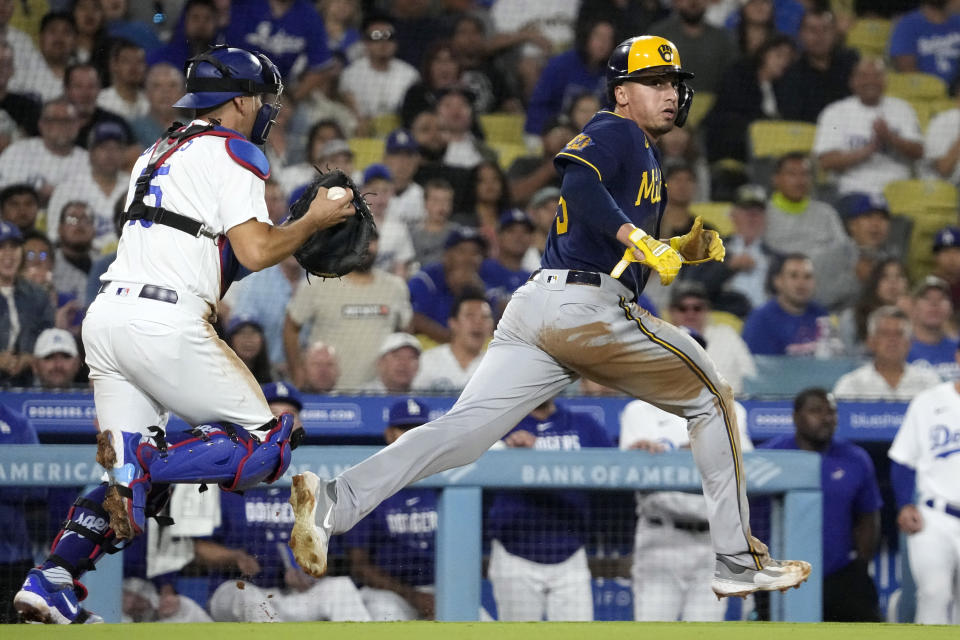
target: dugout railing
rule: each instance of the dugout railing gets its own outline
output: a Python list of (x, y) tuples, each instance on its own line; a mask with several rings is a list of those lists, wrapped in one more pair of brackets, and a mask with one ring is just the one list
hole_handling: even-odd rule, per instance
[[(441, 488), (437, 537), (436, 618), (445, 621), (476, 621), (481, 598), (482, 548), (482, 494), (484, 489), (681, 490), (700, 491), (700, 478), (690, 452), (673, 452), (656, 455), (641, 452), (604, 449), (587, 449), (574, 452), (515, 450), (491, 451), (469, 466), (452, 469), (423, 480), (418, 486)], [(819, 567), (822, 554), (822, 503), (819, 456), (810, 452), (769, 450), (744, 454), (749, 494), (775, 496), (771, 520), (771, 553), (776, 557), (807, 560), (814, 565), (810, 579), (802, 588), (771, 596), (770, 619), (813, 622), (821, 619), (822, 576)], [(28, 445), (0, 448), (0, 486), (76, 486), (98, 482), (102, 471), (94, 461), (95, 448), (87, 445)], [(378, 447), (337, 446), (299, 448), (289, 471), (279, 482), (288, 484), (291, 475), (309, 469), (327, 478), (371, 455)], [(117, 555), (105, 558), (84, 580), (91, 592), (87, 606), (109, 621), (120, 621), (122, 563)]]

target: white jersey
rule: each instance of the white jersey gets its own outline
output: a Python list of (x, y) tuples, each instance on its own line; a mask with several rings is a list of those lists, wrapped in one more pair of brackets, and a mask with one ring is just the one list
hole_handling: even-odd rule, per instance
[[(833, 151), (852, 151), (867, 145), (874, 136), (872, 127), (875, 120), (882, 118), (896, 134), (905, 139), (916, 142), (924, 142), (922, 136), (915, 111), (909, 103), (898, 98), (885, 96), (876, 107), (865, 106), (855, 95), (827, 105), (819, 116), (812, 155), (818, 156)], [(898, 154), (878, 150), (866, 160), (839, 173), (838, 190), (842, 194), (858, 191), (881, 194), (885, 185), (891, 181), (911, 178), (912, 161)]]
[[(647, 440), (661, 444), (669, 451), (690, 447), (686, 419), (667, 412), (640, 400), (634, 400), (626, 405), (620, 417), (621, 426), (619, 444), (621, 450), (628, 450), (636, 441)], [(707, 520), (707, 510), (703, 495), (676, 491), (660, 491), (656, 492), (637, 492), (637, 515), (643, 517), (662, 517), (672, 520)], [(753, 451), (752, 443), (746, 431), (746, 410), (740, 403), (736, 401), (735, 410), (740, 433), (741, 451)]]
[(953, 382), (947, 382), (934, 387), (916, 396), (908, 407), (906, 414), (888, 453), (892, 460), (916, 470), (917, 489), (921, 502), (928, 499), (942, 499), (952, 504), (960, 504), (960, 420), (960, 397)]
[[(270, 225), (265, 200), (264, 180), (232, 157), (227, 150), (228, 139), (211, 134), (192, 139), (175, 151), (159, 169), (144, 200), (147, 206), (159, 206), (201, 222), (213, 233), (224, 234), (231, 228), (253, 218)], [(221, 274), (220, 253), (217, 243), (207, 236), (195, 237), (169, 226), (138, 223), (125, 225), (119, 245), (117, 257), (101, 280), (150, 284), (190, 293), (215, 306), (221, 294)], [(139, 157), (132, 171), (126, 202), (128, 210), (134, 197), (136, 179), (144, 170), (150, 159), (153, 146)], [(236, 148), (257, 149), (242, 139)]]

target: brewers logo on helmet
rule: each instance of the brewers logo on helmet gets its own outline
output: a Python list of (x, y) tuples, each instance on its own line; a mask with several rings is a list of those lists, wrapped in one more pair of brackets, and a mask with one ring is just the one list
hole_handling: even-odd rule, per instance
[(610, 103), (615, 105), (614, 88), (619, 84), (645, 75), (658, 74), (676, 74), (678, 78), (678, 110), (675, 120), (676, 126), (683, 126), (692, 102), (694, 91), (683, 81), (694, 77), (693, 73), (682, 69), (680, 56), (676, 46), (670, 41), (659, 36), (645, 35), (630, 38), (619, 44), (612, 53), (607, 63), (607, 96)]

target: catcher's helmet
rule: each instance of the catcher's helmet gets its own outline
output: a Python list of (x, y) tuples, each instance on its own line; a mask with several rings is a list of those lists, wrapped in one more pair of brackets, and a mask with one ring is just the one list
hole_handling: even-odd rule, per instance
[(679, 53), (675, 45), (671, 41), (658, 36), (644, 35), (630, 38), (619, 44), (614, 50), (608, 60), (606, 72), (607, 82), (607, 98), (611, 104), (615, 104), (614, 89), (617, 85), (643, 75), (656, 74), (676, 74), (680, 80), (678, 88), (679, 97), (678, 112), (674, 123), (681, 127), (685, 121), (694, 93), (682, 80), (694, 78), (694, 73), (682, 69)]
[(238, 96), (251, 95), (264, 95), (264, 104), (258, 116), (250, 140), (260, 145), (264, 142), (280, 108), (279, 100), (283, 87), (279, 71), (266, 55), (223, 45), (218, 45), (199, 55), (188, 60), (185, 67), (187, 93), (172, 106), (180, 108), (199, 109), (214, 107)]

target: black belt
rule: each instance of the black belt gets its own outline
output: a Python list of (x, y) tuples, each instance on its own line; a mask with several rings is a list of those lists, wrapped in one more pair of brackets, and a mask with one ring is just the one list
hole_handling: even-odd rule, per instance
[[(949, 515), (960, 518), (960, 508), (953, 506), (949, 504), (944, 504), (942, 511), (943, 511)], [(936, 509), (935, 503), (933, 499), (929, 499), (925, 501), (925, 506)]]
[[(600, 287), (602, 283), (601, 277), (599, 273), (595, 272), (576, 270), (568, 270), (566, 278), (566, 284), (576, 284)], [(541, 270), (537, 269), (530, 277), (531, 280), (537, 276)]]
[[(175, 290), (152, 285), (143, 285), (138, 295), (139, 298), (151, 299), (163, 302), (174, 304), (178, 303), (178, 295)], [(104, 293), (110, 286), (112, 282), (103, 282), (99, 288), (98, 293)]]
[(671, 526), (676, 529), (686, 531), (700, 533), (709, 531), (709, 523), (705, 521), (676, 521), (668, 522), (658, 517), (647, 517), (646, 520), (649, 524), (656, 526)]

